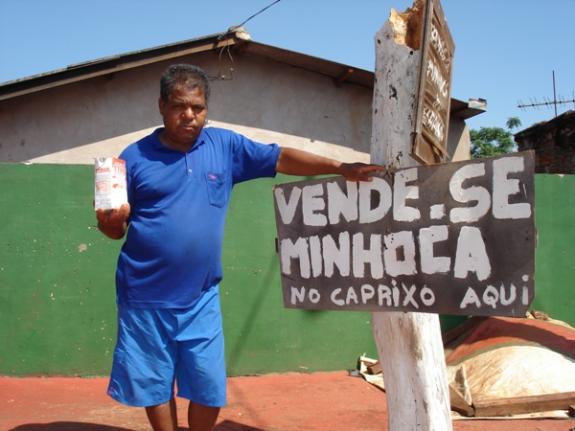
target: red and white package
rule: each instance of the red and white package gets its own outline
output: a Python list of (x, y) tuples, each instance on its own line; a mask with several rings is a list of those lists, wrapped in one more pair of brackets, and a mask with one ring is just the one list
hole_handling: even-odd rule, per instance
[(96, 210), (101, 209), (118, 209), (123, 204), (128, 202), (127, 195), (127, 191), (126, 170), (125, 161), (114, 157), (99, 157), (95, 159), (95, 185), (94, 206)]

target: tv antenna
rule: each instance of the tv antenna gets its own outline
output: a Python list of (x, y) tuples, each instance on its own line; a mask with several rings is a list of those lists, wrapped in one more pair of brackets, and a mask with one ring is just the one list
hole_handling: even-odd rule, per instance
[(535, 99), (530, 99), (530, 103), (524, 103), (520, 100), (518, 103), (517, 107), (522, 109), (529, 108), (538, 108), (543, 106), (548, 107), (554, 106), (555, 116), (557, 118), (557, 106), (564, 104), (573, 103), (575, 109), (575, 91), (571, 99), (565, 99), (561, 97), (562, 96), (557, 97), (556, 92), (556, 88), (555, 73), (553, 69), (552, 73), (553, 85), (553, 99), (544, 98), (543, 103)]

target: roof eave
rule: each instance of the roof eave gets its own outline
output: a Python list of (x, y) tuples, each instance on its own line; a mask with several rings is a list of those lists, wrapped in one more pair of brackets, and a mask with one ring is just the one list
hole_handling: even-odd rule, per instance
[[(334, 80), (335, 85), (352, 84), (373, 88), (374, 84), (374, 72), (320, 58), (252, 41), (248, 33), (241, 27), (233, 27), (226, 32), (178, 42), (72, 65), (64, 69), (57, 70), (0, 84), (0, 101), (88, 79), (180, 57), (236, 45), (241, 47), (246, 52), (326, 76)], [(485, 100), (479, 99), (465, 102), (452, 98), (451, 114), (464, 120), (485, 112)]]
[(0, 85), (0, 101), (11, 98), (52, 88), (95, 77), (109, 74), (149, 64), (196, 53), (222, 48), (244, 42), (245, 39), (236, 37), (235, 32), (227, 32), (152, 48), (94, 60), (77, 64), (71, 65), (66, 68), (8, 82)]

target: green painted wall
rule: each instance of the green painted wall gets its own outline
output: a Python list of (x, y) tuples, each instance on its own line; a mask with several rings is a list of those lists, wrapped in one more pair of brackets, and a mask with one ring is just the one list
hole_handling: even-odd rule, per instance
[(0, 227), (0, 345), (0, 373), (12, 375), (35, 374), (100, 374), (109, 367), (112, 342), (115, 333), (112, 267), (120, 244), (106, 239), (97, 231), (91, 209), (93, 172), (89, 166), (15, 165), (2, 164), (0, 168), (0, 209), (2, 216)]
[[(114, 269), (120, 242), (107, 239), (97, 231), (91, 206), (93, 171), (91, 166), (0, 164), (0, 209), (3, 219), (0, 229), (0, 374), (9, 375), (53, 374), (64, 375), (103, 375), (108, 373), (115, 334)], [(271, 188), (274, 182), (288, 182), (294, 178), (280, 177), (275, 180), (259, 180), (237, 186), (230, 207), (226, 236), (224, 260), (225, 279), (222, 285), (222, 303), (227, 346), (228, 370), (231, 375), (286, 371), (308, 371), (353, 368), (360, 353), (376, 356), (370, 328), (370, 314), (363, 312), (325, 312), (284, 309), (282, 305), (278, 263), (274, 249), (275, 230)], [(545, 175), (536, 177), (536, 220), (539, 230), (539, 245), (537, 251), (537, 285), (535, 307), (569, 323), (575, 324), (573, 295), (569, 295), (570, 282), (575, 276), (571, 255), (575, 238), (571, 223), (575, 215), (575, 178)], [(446, 328), (460, 321), (458, 317), (441, 319)]]
[(372, 339), (370, 313), (362, 312), (338, 312), (284, 309), (281, 292), (279, 262), (275, 253), (275, 218), (271, 191), (274, 182), (287, 182), (295, 179), (281, 176), (274, 180), (266, 179), (240, 184), (236, 188), (230, 205), (223, 259), (225, 279), (222, 288), (222, 297), (229, 369), (232, 374), (262, 373), (268, 371), (288, 371), (327, 370), (354, 368), (357, 357), (367, 351), (372, 355), (376, 354)]
[(535, 277), (536, 294), (531, 308), (546, 312), (553, 318), (565, 321), (575, 327), (575, 175), (561, 175), (537, 174), (535, 183), (536, 191), (535, 217), (538, 232), (536, 254)]

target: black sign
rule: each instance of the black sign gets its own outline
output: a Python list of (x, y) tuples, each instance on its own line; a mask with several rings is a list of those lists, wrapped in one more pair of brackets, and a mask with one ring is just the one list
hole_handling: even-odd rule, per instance
[(524, 152), (501, 157), (445, 164), (407, 168), (373, 178), (371, 182), (348, 182), (340, 177), (278, 185), (274, 189), (278, 243), (284, 302), (285, 307), (309, 309), (393, 311), (415, 311), (451, 314), (523, 316), (534, 295), (534, 217), (533, 152)]

